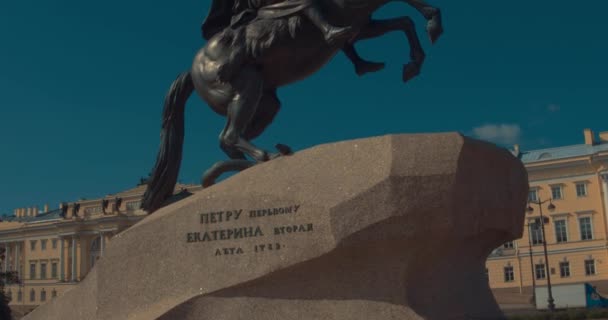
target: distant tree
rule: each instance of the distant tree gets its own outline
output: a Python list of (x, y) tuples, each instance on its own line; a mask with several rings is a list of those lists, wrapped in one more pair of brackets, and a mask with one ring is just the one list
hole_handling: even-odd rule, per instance
[(8, 320), (12, 319), (12, 315), (11, 310), (9, 306), (10, 299), (7, 296), (4, 291), (4, 286), (3, 284), (1, 289), (0, 287), (0, 320)]
[[(13, 276), (14, 278), (14, 273), (6, 272), (1, 272), (0, 275), (0, 320), (8, 320), (12, 319), (12, 315), (11, 310), (9, 306), (10, 298), (6, 295), (5, 290), (5, 284), (11, 281)], [(0, 257), (4, 262), (5, 256), (4, 247), (0, 251)]]
[(0, 320), (8, 320), (12, 319), (11, 308), (7, 304), (11, 301), (4, 291), (4, 285), (7, 281), (7, 279), (8, 275), (6, 273), (2, 272), (3, 273), (0, 273), (1, 280), (0, 281)]

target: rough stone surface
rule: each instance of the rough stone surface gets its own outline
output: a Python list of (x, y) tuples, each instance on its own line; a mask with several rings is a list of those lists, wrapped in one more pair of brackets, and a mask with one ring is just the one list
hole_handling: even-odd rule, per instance
[(492, 250), (507, 241), (521, 237), (528, 188), (527, 175), (522, 163), (504, 149), (454, 133), (441, 134), (391, 135), (321, 145), (256, 166), (155, 213), (112, 239), (105, 250), (104, 256), (79, 286), (36, 310), (24, 319), (217, 319), (221, 320), (252, 319), (383, 319), (499, 319), (503, 317), (491, 293), (484, 275), (485, 259)]

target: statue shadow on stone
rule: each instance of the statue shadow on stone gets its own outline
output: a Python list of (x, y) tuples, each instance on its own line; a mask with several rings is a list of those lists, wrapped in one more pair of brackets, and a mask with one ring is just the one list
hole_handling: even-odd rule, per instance
[(218, 177), (227, 172), (245, 170), (253, 165), (292, 153), (291, 147), (281, 144), (276, 144), (277, 152), (271, 153), (256, 146), (250, 141), (260, 135), (273, 120), (281, 105), (276, 93), (277, 88), (306, 78), (321, 68), (340, 50), (354, 63), (356, 73), (360, 75), (382, 69), (385, 64), (366, 61), (357, 54), (354, 46), (357, 41), (378, 37), (392, 31), (403, 31), (410, 45), (409, 62), (403, 67), (403, 81), (407, 81), (419, 74), (425, 57), (412, 19), (406, 16), (388, 19), (372, 19), (371, 14), (389, 2), (403, 2), (413, 6), (427, 19), (427, 32), (432, 43), (436, 41), (443, 31), (440, 10), (420, 0), (214, 0), (207, 18), (202, 27), (202, 35), (209, 40), (197, 53), (190, 70), (178, 76), (171, 86), (165, 98), (162, 119), (161, 140), (156, 162), (149, 179), (141, 207), (150, 214), (162, 207), (173, 193), (180, 167), (184, 134), (184, 109), (187, 100), (194, 90), (217, 113), (228, 119), (219, 137), (220, 146), (230, 159), (216, 163), (202, 175), (202, 186), (207, 187), (213, 185)]

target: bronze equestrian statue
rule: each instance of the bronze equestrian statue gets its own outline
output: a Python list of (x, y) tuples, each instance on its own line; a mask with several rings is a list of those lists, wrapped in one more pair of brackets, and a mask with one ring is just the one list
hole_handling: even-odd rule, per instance
[(425, 57), (412, 20), (406, 16), (389, 19), (371, 19), (372, 13), (389, 2), (400, 1), (413, 5), (427, 20), (427, 34), (434, 43), (443, 32), (440, 10), (420, 0), (214, 0), (207, 18), (202, 27), (202, 34), (208, 41), (196, 55), (190, 70), (178, 76), (171, 86), (165, 98), (162, 118), (161, 141), (155, 166), (150, 175), (141, 207), (149, 213), (156, 212), (173, 193), (180, 167), (184, 134), (184, 110), (186, 101), (194, 90), (217, 113), (227, 118), (227, 122), (219, 137), (221, 148), (231, 160), (217, 162), (202, 177), (203, 188), (212, 185), (221, 174), (231, 171), (241, 171), (261, 162), (291, 153), (291, 148), (277, 143), (278, 153), (271, 153), (254, 145), (251, 140), (259, 136), (272, 121), (281, 107), (276, 92), (277, 88), (306, 78), (324, 66), (341, 49), (352, 61), (358, 74), (380, 70), (384, 64), (368, 62), (359, 57), (354, 47), (357, 41), (377, 37), (392, 31), (404, 31), (410, 45), (410, 61), (403, 68), (403, 81), (407, 81), (419, 74)]

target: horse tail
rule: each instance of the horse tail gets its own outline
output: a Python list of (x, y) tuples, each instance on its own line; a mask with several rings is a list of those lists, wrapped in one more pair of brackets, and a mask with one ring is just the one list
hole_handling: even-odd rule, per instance
[(147, 183), (147, 187), (140, 207), (145, 210), (150, 214), (163, 206), (163, 202), (172, 195), (176, 184), (181, 163), (184, 134), (184, 113), (185, 105), (187, 100), (194, 90), (194, 86), (190, 72), (186, 72), (179, 75), (172, 84), (165, 98), (162, 116), (162, 123), (160, 147), (157, 156), (156, 163), (151, 173)]

